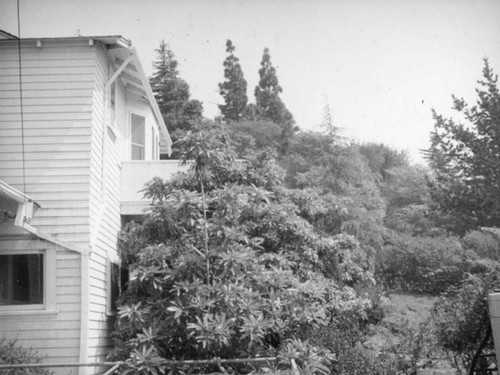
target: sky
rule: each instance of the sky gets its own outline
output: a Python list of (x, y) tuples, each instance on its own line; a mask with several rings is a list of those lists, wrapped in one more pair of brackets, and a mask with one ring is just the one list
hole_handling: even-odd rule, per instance
[[(212, 118), (219, 114), (217, 104), (224, 103), (218, 92), (218, 83), (222, 81), (226, 39), (232, 39), (247, 82), (250, 101), (254, 100), (253, 91), (258, 81), (258, 71), (264, 48), (268, 47), (283, 91), (282, 98), (301, 129), (320, 131), (325, 105), (329, 105), (336, 126), (342, 129), (343, 135), (361, 142), (380, 142), (407, 152), (416, 163), (423, 162), (420, 150), (428, 147), (429, 134), (433, 127), (431, 108), (448, 117), (453, 116), (451, 94), (462, 97), (472, 104), (476, 101), (475, 89), (486, 57), (496, 73), (500, 72), (500, 1), (496, 0), (142, 0), (20, 0), (20, 37), (53, 37), (111, 35), (121, 35), (131, 40), (138, 52), (147, 75), (152, 75), (152, 65), (161, 39), (166, 40), (179, 62), (180, 73), (190, 86), (192, 98), (202, 100), (206, 117)], [(0, 0), (0, 29), (18, 35), (17, 0)]]

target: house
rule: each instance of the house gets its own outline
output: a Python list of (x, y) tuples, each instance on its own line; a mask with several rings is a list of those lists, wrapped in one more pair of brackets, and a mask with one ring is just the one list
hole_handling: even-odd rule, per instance
[[(110, 334), (114, 319), (113, 297), (115, 292), (120, 259), (117, 250), (117, 236), (123, 223), (143, 214), (148, 204), (138, 192), (153, 176), (167, 177), (177, 169), (176, 161), (160, 160), (160, 155), (170, 153), (171, 141), (140, 61), (130, 41), (120, 36), (109, 36), (19, 39), (8, 33), (0, 32), (0, 334), (47, 356), (45, 362), (95, 363), (104, 361), (111, 344)], [(55, 369), (56, 374), (92, 374), (103, 369), (82, 367)]]

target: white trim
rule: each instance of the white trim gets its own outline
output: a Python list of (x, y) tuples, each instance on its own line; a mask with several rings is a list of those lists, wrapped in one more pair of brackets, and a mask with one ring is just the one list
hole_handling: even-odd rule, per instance
[(43, 304), (14, 305), (0, 305), (0, 315), (11, 315), (31, 313), (33, 314), (40, 313), (47, 311), (56, 311), (57, 302), (56, 301), (56, 248), (50, 248), (32, 249), (0, 249), (0, 255), (9, 255), (14, 254), (18, 255), (31, 254), (40, 254), (44, 255), (43, 264)]
[(71, 244), (69, 244), (63, 241), (58, 239), (52, 235), (43, 233), (38, 231), (37, 229), (26, 223), (24, 223), (21, 227), (30, 233), (42, 239), (62, 247), (68, 250), (73, 251), (79, 253), (87, 253), (87, 250), (83, 249), (81, 249)]
[(133, 159), (137, 161), (142, 161), (147, 160), (148, 152), (147, 154), (148, 148), (147, 125), (148, 111), (135, 105), (129, 104), (128, 107), (127, 134), (127, 141), (126, 139), (128, 150), (128, 160), (133, 160), (132, 157), (132, 115), (144, 118), (144, 145), (135, 144), (135, 145), (142, 146), (144, 155), (143, 159)]
[[(87, 362), (89, 333), (89, 292), (89, 253), (81, 254), (81, 299), (80, 332), (80, 339), (79, 362), (83, 363)], [(81, 367), (78, 372), (78, 375), (85, 375), (89, 372), (87, 368)]]
[(111, 85), (118, 77), (133, 59), (134, 57), (133, 55), (129, 55), (126, 60), (122, 63), (111, 77), (106, 83), (106, 89), (110, 89), (109, 88)]
[(46, 310), (48, 309), (44, 310), (23, 310), (11, 311), (7, 310), (3, 311), (0, 311), (0, 316), (4, 317), (15, 316), (16, 321), (18, 317), (26, 316), (29, 317), (33, 316), (56, 315), (60, 312), (56, 309), (52, 310)]
[[(20, 203), (30, 202), (34, 202), (33, 199), (29, 196), (16, 189), (10, 185), (1, 180), (0, 181), (0, 191), (7, 197)], [(39, 207), (40, 207), (39, 203), (34, 203)]]

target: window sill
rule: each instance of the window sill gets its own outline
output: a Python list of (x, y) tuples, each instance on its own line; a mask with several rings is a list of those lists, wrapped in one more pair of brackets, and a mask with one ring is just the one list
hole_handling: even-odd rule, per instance
[(0, 308), (0, 316), (24, 316), (45, 315), (56, 315), (58, 314), (58, 310), (51, 309), (49, 310), (42, 310), (44, 309), (38, 310), (1, 310)]

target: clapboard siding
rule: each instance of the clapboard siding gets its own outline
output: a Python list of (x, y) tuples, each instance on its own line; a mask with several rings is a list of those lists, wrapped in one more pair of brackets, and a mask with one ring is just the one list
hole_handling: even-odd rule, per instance
[[(44, 42), (41, 48), (37, 48), (34, 42), (23, 42), (21, 52), (22, 67), (20, 79), (17, 42), (1, 41), (0, 46), (0, 179), (29, 195), (41, 205), (31, 223), (38, 231), (54, 235), (59, 239), (84, 249), (88, 248), (90, 235), (89, 198), (91, 129), (92, 125), (92, 95), (94, 88), (95, 62), (95, 48), (82, 41)], [(55, 267), (56, 281), (55, 297), (57, 314), (20, 314), (16, 316), (0, 315), (0, 332), (24, 345), (47, 355), (46, 361), (53, 362), (61, 361), (79, 362), (80, 354), (82, 294), (81, 254), (57, 250)], [(55, 371), (61, 375), (69, 372), (68, 368)]]
[[(97, 48), (97, 64), (93, 102), (93, 119), (91, 153), (90, 161), (91, 165), (90, 196), (91, 228), (98, 233), (96, 237), (95, 250), (92, 254), (89, 271), (90, 281), (89, 330), (89, 337), (88, 360), (103, 359), (111, 344), (110, 334), (112, 326), (110, 318), (106, 314), (108, 310), (108, 265), (109, 259), (117, 259), (117, 235), (121, 227), (120, 210), (120, 167), (121, 161), (126, 159), (128, 150), (126, 138), (128, 123), (128, 110), (123, 86), (117, 81), (115, 122), (112, 135), (107, 128), (106, 119), (107, 118), (104, 87), (109, 77), (109, 61), (104, 50)], [(103, 143), (105, 143), (106, 151), (102, 152)], [(103, 201), (105, 205), (103, 210)]]
[[(83, 42), (45, 42), (41, 48), (36, 47), (36, 42), (24, 40), (21, 44), (21, 69), (19, 69), (19, 49), (16, 41), (3, 41), (0, 45), (0, 162), (1, 178), (14, 187), (30, 195), (42, 206), (45, 213), (61, 207), (88, 207), (88, 185), (79, 183), (72, 178), (76, 175), (84, 176), (89, 174), (91, 122), (92, 115), (91, 94), (93, 78), (95, 72), (94, 49)], [(68, 213), (69, 225), (61, 225), (64, 221), (64, 217), (57, 215), (57, 219), (50, 221), (56, 216), (47, 214), (39, 223), (36, 216), (31, 224), (46, 233), (57, 235), (72, 233), (89, 233), (88, 220), (84, 221), (88, 213), (82, 213), (76, 222), (82, 225), (75, 232), (74, 213)], [(20, 91), (21, 84), (23, 89), (22, 97)]]

